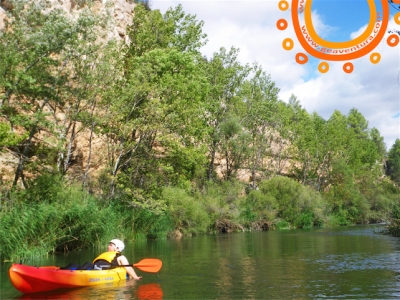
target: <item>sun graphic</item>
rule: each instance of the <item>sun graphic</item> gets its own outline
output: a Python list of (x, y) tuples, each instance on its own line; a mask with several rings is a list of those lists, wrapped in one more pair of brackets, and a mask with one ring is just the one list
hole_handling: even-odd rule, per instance
[[(334, 42), (323, 39), (316, 33), (312, 20), (311, 13), (312, 0), (291, 0), (291, 13), (293, 26), (298, 41), (306, 53), (300, 52), (296, 53), (295, 57), (297, 64), (304, 64), (308, 62), (309, 55), (322, 60), (318, 65), (318, 69), (321, 73), (325, 73), (329, 71), (329, 63), (326, 61), (343, 61), (343, 71), (347, 73), (353, 72), (354, 66), (351, 61), (369, 54), (370, 63), (375, 64), (379, 63), (381, 56), (378, 52), (372, 52), (382, 40), (386, 32), (389, 19), (389, 4), (388, 0), (380, 0), (380, 9), (376, 7), (375, 0), (367, 0), (370, 12), (370, 16), (368, 25), (364, 31), (357, 37), (351, 40), (343, 42)], [(399, 35), (396, 33), (391, 33), (386, 40), (388, 46), (393, 47), (397, 46), (399, 42)], [(285, 38), (282, 43), (282, 48), (288, 51), (293, 50), (295, 43), (291, 38)], [(289, 22), (285, 19), (279, 19), (276, 24), (277, 28), (282, 31), (286, 30)], [(277, 7), (282, 11), (287, 11), (290, 7), (289, 2), (285, 0), (280, 0)], [(394, 22), (400, 26), (400, 12), (394, 16)], [(389, 0), (391, 3), (400, 4), (400, 0)]]

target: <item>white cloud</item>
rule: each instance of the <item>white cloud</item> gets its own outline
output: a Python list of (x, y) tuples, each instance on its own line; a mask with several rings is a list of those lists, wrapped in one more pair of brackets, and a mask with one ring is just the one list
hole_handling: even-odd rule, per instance
[[(262, 65), (264, 70), (269, 73), (280, 89), (280, 98), (286, 102), (291, 94), (295, 94), (300, 100), (302, 105), (310, 112), (315, 111), (327, 120), (335, 109), (340, 110), (343, 114), (347, 114), (351, 108), (355, 107), (362, 113), (369, 122), (370, 128), (376, 127), (384, 137), (388, 148), (392, 145), (396, 138), (400, 138), (400, 117), (394, 118), (396, 114), (400, 112), (400, 86), (398, 77), (400, 66), (400, 46), (391, 49), (384, 41), (375, 49), (382, 55), (381, 61), (375, 65), (370, 62), (369, 55), (353, 61), (354, 71), (350, 74), (345, 73), (342, 68), (344, 62), (329, 62), (330, 68), (327, 73), (322, 74), (317, 71), (317, 61), (311, 58), (309, 63), (302, 65), (295, 63), (295, 53), (303, 51), (298, 44), (291, 23), (290, 10), (283, 12), (278, 9), (278, 1), (217, 1), (172, 1), (152, 0), (152, 8), (164, 12), (169, 7), (174, 7), (181, 3), (185, 12), (193, 15), (197, 15), (197, 19), (205, 21), (204, 31), (208, 36), (208, 43), (201, 51), (209, 57), (221, 47), (229, 48), (233, 46), (240, 49), (239, 59), (244, 63), (251, 63), (255, 61)], [(313, 23), (316, 30), (321, 36), (326, 36), (336, 28), (324, 24), (317, 11), (313, 11)], [(295, 43), (294, 49), (288, 52), (282, 49), (282, 40), (287, 37), (292, 38)], [(280, 32), (276, 27), (276, 21), (281, 18), (285, 18), (289, 24), (288, 29)], [(395, 24), (391, 21), (388, 28), (396, 28), (400, 30), (400, 26)], [(364, 27), (351, 34), (357, 36), (366, 28)]]
[(330, 33), (338, 30), (338, 28), (325, 24), (324, 24), (323, 20), (320, 15), (319, 15), (317, 10), (313, 10), (315, 11), (312, 11), (312, 22), (315, 30), (321, 37), (325, 37), (329, 35)]

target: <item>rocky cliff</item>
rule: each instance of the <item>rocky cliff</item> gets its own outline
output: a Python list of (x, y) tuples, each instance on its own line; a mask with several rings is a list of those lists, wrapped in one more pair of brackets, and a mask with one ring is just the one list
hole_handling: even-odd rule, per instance
[[(129, 42), (126, 35), (126, 28), (132, 23), (133, 17), (133, 11), (136, 4), (131, 0), (45, 0), (50, 9), (60, 9), (65, 11), (66, 15), (72, 18), (76, 17), (82, 10), (85, 5), (91, 5), (96, 14), (108, 14), (112, 16), (107, 35), (109, 39), (118, 39), (123, 40), (127, 43)], [(86, 162), (88, 161), (89, 152), (88, 147), (90, 133), (87, 130), (82, 132), (75, 138), (72, 156), (72, 164), (69, 172), (74, 178), (78, 174), (82, 174), (83, 170), (87, 170)], [(18, 157), (14, 151), (4, 149), (0, 154), (0, 183), (9, 184), (13, 179), (18, 163)], [(91, 140), (92, 154), (92, 158), (88, 172), (96, 171), (104, 163), (105, 147), (104, 142), (101, 137), (94, 135)], [(0, 0), (0, 31), (4, 29), (7, 12), (13, 9), (13, 0)], [(33, 147), (36, 147), (42, 140), (46, 139), (46, 134), (42, 132), (35, 137), (33, 141)], [(22, 129), (14, 128), (16, 132), (22, 133)], [(36, 157), (29, 157), (29, 161), (34, 161)], [(64, 118), (59, 116), (61, 121)], [(2, 92), (0, 87), (0, 94)], [(37, 0), (31, 0), (32, 2)]]
[[(117, 37), (122, 39), (126, 39), (126, 27), (132, 23), (133, 16), (132, 12), (136, 4), (133, 3), (133, 0), (91, 0), (94, 10), (99, 14), (103, 14), (108, 9), (110, 10), (113, 17), (112, 25), (109, 29), (109, 37), (113, 38)], [(85, 3), (89, 3), (89, 0), (47, 0), (47, 1), (51, 7), (61, 9), (65, 11), (72, 19), (77, 14), (79, 14), (80, 10)], [(4, 19), (6, 16), (6, 11), (13, 8), (12, 0), (0, 0), (0, 31), (4, 26)]]

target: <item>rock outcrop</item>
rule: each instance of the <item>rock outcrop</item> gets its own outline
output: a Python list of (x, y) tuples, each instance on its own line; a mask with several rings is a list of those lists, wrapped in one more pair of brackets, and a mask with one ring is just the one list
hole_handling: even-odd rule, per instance
[[(126, 32), (126, 28), (133, 22), (133, 11), (136, 4), (131, 0), (45, 0), (51, 9), (60, 9), (65, 11), (66, 15), (72, 18), (76, 17), (82, 11), (83, 5), (90, 2), (94, 11), (98, 15), (107, 14), (111, 15), (111, 20), (107, 35), (108, 39), (118, 39), (123, 40), (128, 43)], [(90, 132), (84, 131), (74, 140), (75, 148), (80, 150), (73, 151), (71, 160), (72, 162), (71, 169), (72, 173), (82, 173), (82, 170), (85, 170), (89, 154), (88, 147)], [(18, 162), (18, 157), (11, 151), (4, 149), (0, 154), (0, 183), (12, 182)], [(105, 151), (105, 144), (101, 137), (94, 135), (91, 142), (92, 152), (92, 161), (90, 165), (90, 171), (96, 170), (101, 167)], [(13, 10), (13, 0), (0, 0), (0, 31), (4, 29), (7, 16), (7, 11)], [(31, 156), (30, 161), (36, 158)], [(44, 137), (41, 133), (39, 139)], [(40, 0), (29, 0), (33, 2)], [(32, 141), (35, 145), (36, 140)]]
[[(105, 14), (107, 9), (111, 12), (112, 20), (108, 36), (110, 38), (119, 38), (126, 41), (126, 28), (132, 23), (133, 17), (133, 10), (136, 4), (129, 0), (92, 0), (93, 8), (98, 14)], [(64, 10), (67, 14), (72, 17), (78, 13), (82, 7), (81, 5), (86, 2), (83, 0), (47, 0), (51, 5), (51, 7)], [(13, 8), (12, 0), (0, 0), (0, 31), (4, 26), (4, 19), (6, 15), (6, 11)]]
[[(112, 19), (112, 25), (109, 29), (109, 38), (117, 38), (126, 39), (126, 28), (132, 23), (133, 17), (133, 10), (135, 6), (134, 1), (124, 0), (94, 0), (93, 3), (94, 9), (98, 15), (106, 14), (106, 10), (109, 9), (111, 13)], [(50, 0), (53, 7), (58, 8), (65, 10), (67, 14), (73, 15), (79, 13), (80, 8), (79, 4), (85, 1), (71, 0)]]

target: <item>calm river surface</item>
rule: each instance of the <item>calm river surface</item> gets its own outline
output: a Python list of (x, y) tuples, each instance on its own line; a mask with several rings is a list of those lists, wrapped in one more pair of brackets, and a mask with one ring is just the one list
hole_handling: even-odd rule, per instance
[[(153, 241), (138, 241), (127, 245), (124, 253), (133, 264), (143, 258), (160, 258), (163, 262), (163, 267), (158, 275), (136, 271), (144, 279), (140, 281), (127, 280), (118, 284), (100, 285), (96, 287), (76, 289), (65, 292), (44, 293), (36, 295), (23, 295), (14, 289), (9, 280), (7, 273), (11, 263), (2, 263), (0, 275), (0, 299), (228, 299), (378, 299), (387, 299), (400, 298), (400, 239), (375, 233), (381, 228), (370, 226), (358, 226), (327, 229), (256, 232), (187, 237), (179, 239), (161, 239)], [(57, 255), (34, 261), (24, 262), (33, 265), (65, 265), (71, 262), (83, 263), (91, 260), (101, 251), (96, 249)]]

